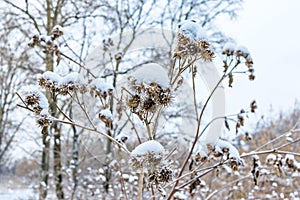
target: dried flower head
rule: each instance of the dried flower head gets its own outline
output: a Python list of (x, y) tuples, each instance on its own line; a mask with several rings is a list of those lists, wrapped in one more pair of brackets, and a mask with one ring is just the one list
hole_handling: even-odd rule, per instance
[(42, 114), (38, 116), (36, 122), (37, 120), (37, 124), (41, 127), (45, 127), (49, 126), (53, 123), (53, 119), (50, 115), (45, 113), (46, 114)]
[(233, 43), (229, 42), (225, 44), (223, 48), (222, 53), (223, 54), (227, 56), (231, 56), (234, 55), (235, 49), (235, 45)]
[(171, 91), (169, 87), (169, 79), (165, 70), (160, 66), (156, 64), (149, 64), (151, 65), (146, 65), (142, 68), (133, 73), (133, 75), (128, 78), (129, 88), (123, 88), (123, 92), (128, 93), (125, 97), (126, 101), (126, 104), (130, 110), (132, 112), (138, 115), (141, 120), (145, 119), (149, 113), (155, 113), (159, 107), (163, 106), (167, 106), (171, 103), (172, 99), (172, 95)]
[(62, 77), (55, 73), (51, 71), (46, 71), (42, 76), (38, 77), (38, 81), (39, 85), (47, 89), (52, 92), (57, 92), (62, 95), (66, 95), (69, 93), (76, 92), (74, 91), (79, 91), (83, 93), (86, 91), (86, 87), (80, 74), (76, 72), (73, 72), (64, 77)]
[(134, 168), (139, 169), (143, 168), (144, 172), (150, 171), (155, 171), (155, 170), (160, 164), (162, 160), (164, 152), (164, 148), (159, 142), (154, 140), (150, 140), (139, 145), (131, 152), (131, 161), (132, 165)]
[(40, 92), (37, 88), (33, 86), (30, 86), (23, 89), (23, 95), (25, 96), (24, 101), (24, 102), (26, 105), (28, 107), (32, 109), (34, 113), (38, 115), (44, 110), (48, 111), (48, 107), (49, 107), (47, 98), (46, 98), (44, 94)]
[(117, 55), (116, 53), (114, 57), (117, 62), (120, 62), (122, 60), (123, 54), (122, 52), (118, 52)]
[(99, 119), (103, 122), (105, 123), (106, 127), (110, 127), (111, 124), (113, 120), (113, 117), (111, 111), (108, 109), (103, 109), (105, 110), (101, 110), (101, 111), (98, 116), (99, 116)]
[(173, 171), (170, 167), (166, 166), (162, 166), (162, 167), (155, 169), (153, 172), (149, 173), (148, 178), (148, 182), (151, 184), (159, 185), (160, 184), (168, 182), (171, 180), (172, 180), (173, 175)]
[(107, 98), (107, 97), (112, 95), (114, 90), (113, 86), (110, 84), (109, 84), (102, 79), (100, 78), (96, 78), (98, 79), (95, 79), (89, 84), (90, 88), (90, 93), (93, 97), (97, 97), (98, 96), (104, 99), (105, 101)]
[(38, 81), (39, 85), (49, 90), (50, 91), (57, 90), (57, 88), (62, 79), (62, 77), (55, 73), (51, 71), (45, 71), (42, 76), (38, 77)]
[(56, 44), (56, 39), (63, 35), (62, 27), (58, 25), (55, 25), (52, 30), (51, 35), (34, 35), (31, 39), (28, 44), (28, 46), (32, 48), (36, 46), (42, 49), (43, 51), (43, 53), (56, 55), (57, 58), (55, 59), (58, 65), (61, 59), (61, 53), (60, 53), (58, 44)]
[(195, 56), (200, 58), (205, 61), (212, 61), (212, 60), (214, 56), (214, 52), (209, 49), (209, 45), (210, 46), (208, 42), (203, 40), (196, 41), (191, 39), (180, 33), (178, 33), (177, 36), (177, 47), (175, 52), (175, 56), (185, 58), (192, 56)]
[(214, 58), (214, 54), (209, 48), (209, 44), (205, 38), (206, 38), (206, 36), (201, 26), (197, 21), (193, 20), (185, 20), (178, 25), (177, 41), (177, 45), (174, 56), (178, 57), (183, 58), (195, 57), (200, 58), (205, 61), (212, 61), (213, 56)]
[[(224, 66), (223, 64), (224, 70), (224, 72), (226, 72), (232, 63), (234, 55), (236, 58), (236, 62), (235, 67), (242, 63), (246, 65), (245, 66), (249, 69), (246, 71), (245, 70), (245, 74), (247, 74), (250, 81), (254, 80), (255, 78), (253, 64), (253, 60), (247, 48), (243, 46), (238, 46), (236, 47), (233, 43), (229, 42), (224, 45), (222, 53), (224, 55), (226, 55), (226, 59), (223, 60)], [(233, 80), (232, 75), (229, 75), (229, 85), (231, 88), (231, 84)]]
[(71, 93), (79, 90), (81, 91), (85, 91), (81, 88), (84, 88), (85, 86), (83, 82), (83, 79), (79, 73), (75, 72), (72, 72), (70, 73), (61, 79), (56, 89), (58, 93), (63, 94), (61, 95), (66, 95), (69, 93)]
[(63, 28), (61, 26), (57, 25), (55, 26), (54, 26), (52, 30), (51, 35), (52, 40), (54, 40), (63, 35)]
[(251, 102), (250, 107), (252, 113), (254, 113), (257, 108), (257, 105), (255, 100)]
[(128, 139), (128, 136), (122, 133), (121, 133), (115, 137), (116, 141), (120, 143), (121, 145), (126, 146), (126, 144), (125, 144)]
[(105, 51), (109, 51), (111, 48), (112, 47), (114, 46), (113, 40), (110, 38), (106, 39), (105, 39), (101, 42), (103, 42), (103, 50)]
[(294, 156), (290, 154), (287, 154), (285, 157), (285, 162), (288, 167), (294, 171), (299, 171), (300, 173), (300, 162), (298, 162), (296, 161)]

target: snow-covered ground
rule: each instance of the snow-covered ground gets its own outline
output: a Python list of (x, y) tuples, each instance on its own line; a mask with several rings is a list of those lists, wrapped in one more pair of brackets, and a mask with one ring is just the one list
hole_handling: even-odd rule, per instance
[[(19, 177), (11, 175), (0, 175), (0, 200), (34, 200), (38, 199), (38, 194), (37, 190), (34, 189), (32, 180), (28, 179), (26, 179), (23, 177)], [(55, 195), (53, 192), (49, 192), (47, 199), (48, 200), (52, 200), (56, 199)]]
[(16, 189), (0, 188), (0, 199), (3, 200), (33, 200), (38, 199), (38, 197), (35, 193), (33, 189), (24, 188)]

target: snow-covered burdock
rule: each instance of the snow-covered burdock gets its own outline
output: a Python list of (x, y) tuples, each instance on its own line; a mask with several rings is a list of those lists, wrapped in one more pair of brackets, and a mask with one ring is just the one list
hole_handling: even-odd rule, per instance
[(152, 171), (158, 166), (162, 159), (165, 151), (164, 147), (157, 141), (155, 140), (150, 140), (148, 141), (143, 143), (137, 146), (131, 153), (131, 158), (133, 166), (137, 169), (143, 169), (144, 172), (150, 170), (148, 171)]
[(48, 112), (49, 104), (48, 106), (48, 101), (44, 94), (34, 85), (30, 86), (28, 86), (23, 88), (22, 91), (22, 95), (25, 96), (25, 101), (26, 105), (32, 108), (36, 114), (40, 114), (42, 110)]
[(39, 85), (43, 87), (52, 92), (54, 91), (59, 93), (63, 95), (66, 95), (73, 92), (78, 90), (82, 91), (85, 87), (85, 83), (83, 78), (80, 74), (76, 72), (72, 72), (64, 77), (62, 77), (56, 73), (51, 71), (46, 71), (40, 76), (38, 78)]
[(131, 78), (135, 80), (135, 84), (138, 85), (145, 84), (150, 85), (154, 83), (158, 84), (158, 85), (164, 89), (168, 88), (169, 87), (169, 83), (168, 72), (163, 67), (158, 64), (154, 63), (147, 63), (149, 64), (145, 64), (134, 72), (131, 76)]
[(236, 45), (235, 44), (231, 42), (227, 42), (223, 47), (222, 52), (222, 54), (224, 54), (228, 56), (232, 56), (233, 55), (236, 48)]
[(212, 61), (214, 54), (209, 48), (210, 45), (207, 39), (205, 32), (199, 23), (198, 23), (194, 20), (186, 20), (179, 24), (178, 26), (177, 43), (177, 47), (175, 53), (175, 57), (187, 58), (191, 57), (196, 58), (200, 58), (205, 61)]
[[(129, 76), (129, 85), (128, 89), (123, 88), (123, 92), (127, 93), (126, 97), (126, 101), (127, 105), (131, 112), (135, 114), (147, 125), (149, 125), (149, 116), (154, 114), (158, 110), (165, 106), (169, 105), (172, 98), (170, 86), (170, 82), (167, 71), (161, 66), (155, 63), (152, 63), (144, 65)], [(152, 137), (149, 129), (148, 132), (149, 138), (151, 141)]]
[(36, 120), (39, 126), (43, 127), (48, 126), (53, 123), (53, 118), (49, 113), (49, 106), (48, 101), (46, 97), (37, 87), (38, 86), (28, 86), (22, 89), (22, 96), (25, 96), (24, 103), (26, 108), (30, 109), (34, 112), (36, 116)]
[(111, 95), (114, 89), (113, 85), (110, 84), (106, 82), (101, 78), (96, 78), (98, 79), (95, 79), (89, 84), (90, 88), (90, 92), (93, 97), (99, 96), (105, 99), (106, 99), (108, 95)]
[(204, 30), (203, 29), (199, 23), (196, 22), (198, 21), (192, 20), (186, 20), (178, 24), (179, 33), (180, 33), (194, 41), (205, 40), (207, 37)]
[(113, 116), (110, 110), (108, 109), (104, 109), (100, 111), (99, 115), (99, 119), (105, 123), (106, 127), (110, 127), (111, 124), (113, 120)]

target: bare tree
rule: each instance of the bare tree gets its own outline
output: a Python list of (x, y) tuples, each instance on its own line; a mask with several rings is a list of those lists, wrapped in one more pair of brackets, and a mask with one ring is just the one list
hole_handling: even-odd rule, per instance
[(8, 21), (8, 22), (1, 25), (0, 40), (1, 47), (0, 56), (1, 57), (0, 64), (1, 65), (0, 72), (0, 89), (1, 93), (0, 104), (0, 166), (3, 166), (9, 157), (9, 151), (12, 147), (15, 137), (18, 131), (22, 130), (22, 125), (25, 119), (26, 115), (18, 115), (21, 117), (17, 118), (13, 117), (17, 112), (15, 108), (17, 97), (15, 94), (15, 91), (20, 89), (24, 83), (30, 83), (32, 79), (25, 77), (31, 72), (23, 70), (30, 64), (34, 64), (28, 61), (28, 54), (26, 50), (19, 50), (20, 46), (25, 46), (21, 43), (23, 43), (23, 39), (17, 42), (16, 42), (10, 38), (13, 34), (18, 34), (18, 32), (11, 29), (12, 21)]
[[(54, 26), (57, 25), (69, 26), (73, 24), (77, 24), (81, 19), (89, 17), (95, 17), (93, 13), (97, 7), (97, 5), (93, 3), (80, 3), (72, 1), (59, 1), (55, 2), (49, 1), (36, 1), (32, 2), (26, 1), (22, 4), (17, 4), (14, 2), (3, 0), (3, 3), (9, 6), (5, 12), (10, 17), (15, 21), (11, 29), (18, 29), (20, 33), (26, 37), (32, 36), (35, 33), (50, 35)], [(49, 138), (53, 135), (54, 143), (53, 152), (55, 181), (56, 185), (56, 193), (58, 199), (63, 199), (64, 195), (62, 185), (61, 143), (60, 138), (61, 137), (60, 128), (57, 124), (53, 124), (52, 128), (43, 128), (41, 132), (42, 134), (43, 150), (42, 154), (41, 171), (40, 199), (45, 199), (47, 195), (48, 180), (49, 172), (50, 146), (50, 142)], [(50, 52), (46, 54), (38, 54), (44, 61), (46, 71), (54, 71), (55, 63), (53, 52)], [(51, 103), (50, 106), (54, 116), (57, 114), (56, 105), (58, 103), (54, 97), (56, 95), (48, 93), (47, 97)], [(82, 43), (82, 49), (85, 49), (85, 43)], [(16, 66), (11, 66), (15, 68)]]

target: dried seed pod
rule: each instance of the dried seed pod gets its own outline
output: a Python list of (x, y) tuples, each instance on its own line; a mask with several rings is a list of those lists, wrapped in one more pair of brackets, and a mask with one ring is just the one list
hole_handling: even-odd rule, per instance
[(238, 115), (238, 121), (241, 126), (244, 126), (244, 117), (242, 115)]
[(120, 62), (121, 61), (123, 56), (122, 52), (118, 52), (117, 55), (116, 53), (114, 57), (117, 62)]
[(257, 108), (257, 105), (255, 100), (251, 102), (250, 107), (252, 113), (254, 113)]
[(232, 87), (233, 80), (233, 76), (231, 72), (228, 76), (229, 78), (229, 87)]
[(256, 77), (252, 74), (249, 75), (249, 80), (253, 81), (255, 78)]
[(53, 122), (53, 121), (52, 117), (46, 114), (44, 114), (40, 115), (37, 119), (37, 124), (41, 127), (45, 127), (50, 126)]
[(141, 100), (139, 95), (135, 95), (133, 96), (128, 99), (127, 100), (126, 102), (128, 106), (129, 106), (131, 110), (135, 110), (139, 105), (140, 104), (140, 100)]
[(247, 141), (251, 141), (252, 139), (251, 135), (247, 132), (245, 134), (245, 140)]

